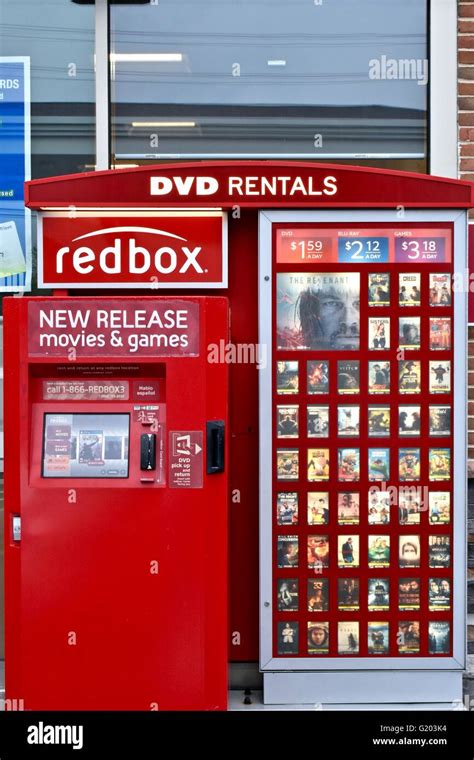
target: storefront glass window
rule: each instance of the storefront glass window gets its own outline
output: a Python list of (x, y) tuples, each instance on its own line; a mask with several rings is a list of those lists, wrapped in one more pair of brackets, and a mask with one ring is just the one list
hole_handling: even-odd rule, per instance
[(33, 178), (79, 172), (95, 168), (95, 101), (94, 66), (94, 5), (85, 5), (69, 0), (0, 0), (0, 63), (11, 57), (26, 56), (30, 58), (31, 80), (31, 173)]
[(269, 157), (333, 160), (398, 166), (426, 171), (428, 76), (427, 47), (427, 0), (290, 0), (152, 0), (147, 4), (111, 4), (112, 162), (151, 159)]

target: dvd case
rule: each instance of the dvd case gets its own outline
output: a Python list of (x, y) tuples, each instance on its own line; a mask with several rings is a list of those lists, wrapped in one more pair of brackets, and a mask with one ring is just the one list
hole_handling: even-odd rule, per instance
[(369, 273), (368, 278), (368, 302), (369, 306), (390, 306), (390, 273)]
[(329, 521), (329, 492), (308, 492), (307, 497), (307, 520), (309, 525), (326, 525)]
[(329, 362), (325, 360), (307, 360), (307, 391), (309, 395), (316, 394), (328, 394), (329, 390)]
[(388, 611), (390, 607), (390, 584), (388, 578), (368, 578), (368, 611)]
[(389, 654), (389, 622), (382, 622), (368, 621), (368, 654)]
[(360, 587), (359, 578), (354, 578), (338, 578), (338, 609), (341, 611), (358, 611), (360, 606), (359, 596), (360, 594)]
[(277, 607), (278, 611), (297, 611), (299, 607), (299, 582), (297, 578), (277, 579)]
[(277, 525), (296, 525), (298, 522), (298, 492), (277, 492), (277, 499), (276, 509), (277, 513)]
[(420, 306), (421, 302), (420, 279), (420, 273), (413, 272), (415, 273), (399, 273), (399, 304), (401, 307), (412, 306)]
[(368, 361), (368, 389), (370, 394), (386, 394), (390, 393), (390, 362)]
[(432, 393), (443, 394), (450, 393), (451, 389), (451, 360), (441, 360), (439, 361), (429, 361), (429, 392)]
[(307, 607), (309, 612), (317, 612), (328, 611), (329, 607), (329, 580), (324, 578), (316, 580), (309, 579), (307, 583)]
[(368, 422), (368, 433), (369, 437), (388, 437), (390, 434), (390, 406), (375, 405), (373, 406), (369, 406), (367, 410)]
[(399, 568), (420, 568), (420, 535), (399, 535)]
[(420, 650), (420, 625), (419, 621), (408, 620), (404, 620), (399, 622), (398, 626), (397, 639), (398, 650), (399, 654), (417, 654)]
[(343, 568), (352, 568), (359, 567), (359, 535), (350, 536), (352, 535), (338, 535), (338, 567)]
[(311, 438), (325, 438), (329, 436), (329, 406), (325, 405), (320, 406), (307, 406), (307, 436)]
[(360, 431), (360, 407), (355, 405), (349, 405), (345, 406), (338, 406), (337, 409), (338, 431), (338, 436), (353, 437), (358, 436)]
[(299, 424), (298, 420), (299, 414), (299, 407), (294, 405), (277, 405), (277, 438), (297, 438), (299, 434)]
[(307, 626), (308, 630), (308, 654), (313, 655), (326, 655), (329, 651), (329, 622), (317, 622), (308, 622)]
[(369, 350), (390, 350), (390, 317), (369, 317), (368, 322), (368, 346)]
[(356, 621), (340, 621), (338, 624), (338, 655), (355, 655), (359, 653), (359, 623)]
[(360, 364), (359, 360), (338, 360), (337, 388), (339, 394), (358, 394), (360, 391)]
[(400, 611), (407, 611), (418, 610), (420, 607), (420, 578), (406, 577), (408, 578), (399, 578), (398, 583), (398, 606)]
[(277, 650), (279, 655), (297, 655), (299, 650), (299, 623), (295, 621), (287, 621), (285, 622), (278, 622), (277, 631)]
[(279, 449), (276, 451), (277, 467), (277, 479), (282, 481), (289, 480), (297, 480), (299, 476), (299, 453), (297, 449)]
[(338, 523), (341, 525), (355, 525), (359, 524), (360, 504), (360, 496), (358, 492), (338, 492)]
[(429, 648), (429, 653), (434, 655), (441, 654), (449, 654), (450, 650), (450, 623), (446, 621), (430, 621), (428, 630)]
[(325, 481), (329, 480), (329, 449), (319, 449), (313, 448), (307, 450), (307, 465), (308, 481), (312, 482)]
[(451, 286), (451, 275), (448, 273), (430, 273), (429, 278), (429, 300), (430, 306), (435, 306), (448, 307), (452, 305)]
[(277, 394), (297, 394), (299, 391), (299, 366), (297, 361), (277, 361), (276, 366), (276, 386)]

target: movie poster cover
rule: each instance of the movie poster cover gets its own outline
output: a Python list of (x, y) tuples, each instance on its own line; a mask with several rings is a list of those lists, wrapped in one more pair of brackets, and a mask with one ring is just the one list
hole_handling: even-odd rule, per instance
[(338, 623), (338, 655), (355, 655), (359, 654), (359, 623), (356, 621), (343, 621)]
[(390, 607), (390, 584), (388, 578), (368, 578), (368, 607), (369, 611), (387, 611)]
[(307, 436), (311, 438), (327, 438), (329, 435), (329, 407), (325, 405), (323, 406), (307, 406)]
[(277, 394), (298, 394), (299, 390), (299, 365), (297, 361), (277, 361), (276, 366), (276, 386)]
[(384, 622), (368, 621), (368, 654), (377, 654), (381, 655), (388, 654), (389, 650), (389, 622)]
[(450, 492), (430, 491), (429, 496), (429, 522), (431, 525), (444, 524), (450, 524)]
[(299, 623), (295, 621), (287, 621), (285, 622), (278, 622), (277, 635), (277, 650), (279, 655), (297, 655), (299, 648)]
[(338, 450), (338, 480), (342, 482), (355, 482), (359, 480), (360, 476), (360, 449), (356, 448), (342, 448)]
[(434, 577), (429, 579), (429, 611), (449, 611), (451, 608), (451, 580), (448, 578), (440, 578)]
[(368, 420), (368, 433), (369, 437), (388, 437), (390, 434), (390, 406), (375, 405), (373, 406), (369, 406), (367, 410)]
[(299, 454), (297, 449), (277, 449), (276, 453), (277, 465), (277, 479), (282, 481), (297, 480), (299, 476)]
[(407, 611), (418, 610), (420, 607), (420, 578), (399, 578), (398, 583), (398, 605), (400, 611)]
[(309, 579), (307, 583), (307, 606), (309, 612), (318, 612), (327, 611), (329, 607), (329, 579), (319, 579), (315, 580)]
[(277, 350), (310, 350), (335, 351), (360, 350), (360, 273), (306, 273), (277, 273)]
[(329, 362), (321, 360), (307, 360), (307, 392), (309, 395), (316, 394), (329, 394)]
[(338, 492), (338, 523), (341, 525), (359, 525), (360, 505), (360, 497), (359, 493), (351, 492)]
[(420, 347), (420, 317), (403, 316), (399, 318), (399, 348), (414, 350), (418, 350)]
[(390, 362), (368, 361), (368, 389), (370, 394), (386, 394), (390, 393)]
[(390, 566), (390, 535), (368, 535), (368, 566), (371, 568), (386, 568)]
[(329, 492), (308, 492), (307, 497), (307, 520), (309, 525), (327, 525), (329, 521)]
[(277, 517), (277, 523), (279, 526), (284, 525), (298, 525), (298, 492), (277, 492), (277, 499), (276, 507)]
[(419, 621), (404, 621), (399, 622), (398, 626), (397, 639), (398, 650), (399, 654), (417, 654), (420, 650), (420, 625)]
[(329, 622), (308, 622), (307, 626), (308, 628), (308, 655), (327, 655), (329, 652)]
[(338, 538), (338, 566), (341, 568), (350, 568), (359, 567), (359, 536), (339, 535)]
[(369, 490), (368, 505), (368, 521), (369, 525), (388, 525), (390, 521), (390, 494), (386, 491), (378, 490), (378, 486)]
[(400, 448), (398, 452), (399, 472), (399, 480), (403, 482), (410, 481), (418, 481), (420, 478), (420, 448)]
[(398, 427), (399, 435), (408, 437), (413, 436), (419, 436), (421, 428), (421, 409), (420, 405), (404, 405), (398, 407)]
[(403, 307), (408, 307), (420, 306), (421, 302), (420, 277), (420, 273), (399, 273), (399, 305)]
[(438, 350), (445, 351), (451, 349), (451, 317), (442, 317), (438, 318), (429, 318), (429, 346), (431, 350)]
[(436, 394), (443, 394), (451, 392), (451, 360), (441, 360), (439, 361), (429, 361), (429, 392)]
[(451, 405), (430, 405), (429, 410), (429, 433), (433, 436), (449, 436), (451, 433)]
[(368, 322), (368, 350), (390, 350), (390, 317), (369, 317)]
[(448, 273), (430, 273), (429, 278), (429, 302), (430, 306), (435, 306), (448, 307), (452, 305), (451, 285), (451, 275)]
[(420, 535), (401, 535), (399, 538), (399, 568), (420, 568)]
[(298, 411), (298, 406), (291, 405), (277, 405), (277, 438), (297, 438), (299, 434)]
[(429, 654), (437, 655), (438, 654), (450, 654), (450, 623), (445, 621), (430, 621), (429, 624), (428, 636), (429, 640)]
[(368, 448), (368, 477), (369, 481), (388, 481), (390, 477), (390, 449), (386, 448)]
[(79, 464), (96, 465), (103, 465), (105, 464), (103, 452), (104, 438), (104, 434), (103, 430), (79, 430)]
[(451, 452), (451, 448), (429, 448), (429, 481), (445, 481), (450, 480)]
[(359, 436), (360, 428), (360, 406), (350, 405), (352, 406), (338, 406), (337, 410), (338, 426), (338, 436), (352, 437)]
[(451, 537), (448, 535), (429, 535), (428, 540), (429, 559), (428, 566), (431, 568), (451, 568)]
[(329, 449), (308, 449), (307, 454), (307, 463), (308, 481), (313, 482), (320, 482), (329, 480)]
[(295, 578), (285, 579), (277, 579), (277, 607), (278, 611), (297, 611), (299, 607), (299, 580)]
[(320, 571), (325, 568), (329, 567), (329, 540), (327, 535), (309, 535), (307, 539), (307, 552), (308, 568), (313, 568), (317, 571)]
[(422, 507), (422, 491), (420, 487), (399, 487), (398, 502), (399, 524), (404, 525), (419, 524)]
[(360, 602), (359, 598), (360, 594), (360, 587), (359, 578), (338, 578), (338, 609), (341, 611), (358, 611), (360, 606)]
[(356, 394), (360, 392), (360, 364), (359, 360), (342, 360), (338, 362), (338, 367), (337, 386), (339, 394)]
[(390, 306), (390, 273), (369, 273), (368, 278), (368, 302), (369, 306)]
[(421, 392), (421, 363), (417, 360), (399, 360), (398, 364), (399, 378), (399, 394), (417, 394)]
[(277, 563), (279, 568), (297, 568), (299, 563), (298, 537), (294, 535), (281, 535), (277, 537)]

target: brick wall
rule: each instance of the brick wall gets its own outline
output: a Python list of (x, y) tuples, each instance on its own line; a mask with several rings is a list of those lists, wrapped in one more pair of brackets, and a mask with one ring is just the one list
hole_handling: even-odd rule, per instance
[[(458, 109), (459, 131), (459, 163), (458, 172), (460, 178), (474, 181), (474, 0), (458, 3)], [(465, 687), (470, 696), (474, 697), (474, 326), (468, 328), (469, 349), (468, 354), (468, 467), (469, 486), (468, 493), (468, 642), (469, 677), (465, 681)], [(474, 222), (474, 212), (470, 217)]]

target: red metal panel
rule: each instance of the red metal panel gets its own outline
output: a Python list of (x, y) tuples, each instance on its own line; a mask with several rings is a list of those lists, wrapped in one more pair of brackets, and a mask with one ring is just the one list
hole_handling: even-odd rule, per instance
[[(5, 300), (5, 392), (9, 402), (5, 411), (6, 621), (6, 696), (25, 700), (25, 709), (225, 709), (227, 694), (227, 506), (228, 474), (205, 475), (203, 489), (178, 489), (140, 483), (138, 441), (143, 428), (132, 413), (130, 441), (130, 477), (122, 480), (41, 479), (43, 412), (124, 412), (133, 410), (133, 401), (41, 401), (44, 379), (61, 375), (54, 360), (27, 365), (27, 299)], [(207, 345), (227, 340), (228, 302), (223, 298), (188, 298), (200, 307), (200, 356), (160, 359), (166, 383), (166, 431), (202, 431), (205, 438), (206, 420), (227, 420), (227, 364), (207, 362)], [(147, 378), (156, 372), (157, 360), (137, 358), (131, 376)], [(22, 514), (22, 538), (20, 546), (9, 540), (11, 513)], [(84, 366), (117, 361), (100, 357), (80, 359)], [(156, 560), (159, 572), (150, 572)]]
[[(35, 180), (26, 184), (26, 205), (31, 208), (52, 207), (71, 208), (74, 212), (74, 207), (174, 207), (184, 205), (190, 207), (279, 207), (392, 207), (396, 206), (425, 207), (466, 208), (474, 205), (472, 183), (399, 171), (318, 163), (282, 161), (223, 161), (167, 164), (129, 169), (95, 172)], [(150, 194), (151, 178), (161, 178), (160, 194)]]

